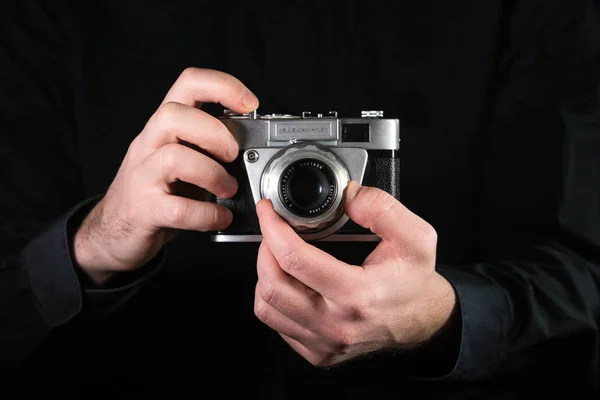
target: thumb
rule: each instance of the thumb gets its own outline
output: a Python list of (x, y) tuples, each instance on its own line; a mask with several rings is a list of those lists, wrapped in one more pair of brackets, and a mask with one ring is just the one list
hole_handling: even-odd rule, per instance
[(398, 243), (404, 245), (415, 240), (417, 234), (417, 239), (421, 239), (424, 235), (428, 237), (431, 232), (436, 233), (429, 224), (408, 209), (390, 194), (378, 188), (363, 186), (354, 181), (350, 181), (346, 189), (345, 204), (345, 212), (351, 220), (379, 236), (385, 241)]

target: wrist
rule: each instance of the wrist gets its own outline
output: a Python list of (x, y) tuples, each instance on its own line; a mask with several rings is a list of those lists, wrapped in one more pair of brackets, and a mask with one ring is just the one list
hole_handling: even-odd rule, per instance
[(447, 330), (454, 322), (456, 313), (457, 299), (455, 291), (452, 285), (442, 276), (436, 273), (432, 278), (427, 288), (424, 292), (427, 297), (423, 302), (423, 306), (421, 308), (425, 310), (425, 317), (424, 326), (421, 330), (421, 333), (415, 341), (417, 346), (427, 343)]
[[(406, 373), (416, 378), (431, 379), (442, 378), (448, 376), (453, 372), (459, 356), (462, 343), (462, 311), (454, 287), (444, 278), (440, 276), (441, 280), (434, 285), (433, 291), (440, 307), (438, 313), (430, 319), (430, 334), (422, 336), (418, 344), (404, 353), (404, 361), (403, 365)], [(448, 286), (452, 293), (447, 293)]]
[(96, 287), (100, 287), (104, 286), (115, 276), (114, 272), (96, 270), (88, 268), (80, 267), (79, 268), (80, 273), (84, 275), (86, 281), (89, 282), (89, 286)]
[(100, 246), (100, 236), (94, 226), (98, 224), (99, 218), (97, 214), (97, 208), (95, 207), (81, 219), (80, 223), (75, 226), (75, 233), (72, 237), (72, 258), (75, 265), (93, 285), (98, 286), (105, 284), (115, 273), (109, 270), (110, 260), (106, 253)]

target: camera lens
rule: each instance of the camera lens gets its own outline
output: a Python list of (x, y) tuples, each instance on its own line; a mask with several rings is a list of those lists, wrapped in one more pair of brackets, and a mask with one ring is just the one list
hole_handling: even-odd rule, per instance
[(260, 180), (260, 197), (271, 200), (275, 211), (297, 231), (308, 235), (313, 239), (326, 236), (336, 231), (347, 222), (348, 218), (344, 213), (342, 191), (350, 179), (349, 171), (336, 150), (313, 142), (301, 142), (291, 144), (280, 149), (275, 149), (271, 158), (266, 150), (264, 159), (269, 159), (261, 173)]
[(280, 186), (280, 197), (283, 203), (288, 210), (299, 216), (306, 217), (317, 216), (322, 214), (327, 211), (333, 202), (337, 190), (333, 173), (329, 167), (320, 161), (312, 159), (302, 159), (291, 164), (284, 172), (281, 177)]

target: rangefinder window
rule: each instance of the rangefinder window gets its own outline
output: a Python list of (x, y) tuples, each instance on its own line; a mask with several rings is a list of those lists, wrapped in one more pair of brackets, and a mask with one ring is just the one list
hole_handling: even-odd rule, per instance
[(349, 142), (364, 143), (370, 141), (370, 124), (356, 123), (358, 124), (342, 124), (342, 142)]

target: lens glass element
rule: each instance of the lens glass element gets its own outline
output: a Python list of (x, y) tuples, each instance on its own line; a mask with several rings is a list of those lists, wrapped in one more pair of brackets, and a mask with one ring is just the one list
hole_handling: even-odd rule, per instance
[(287, 209), (297, 215), (303, 217), (314, 217), (322, 214), (329, 209), (333, 202), (337, 191), (334, 175), (329, 167), (321, 161), (313, 159), (303, 159), (293, 163), (285, 170), (280, 179), (280, 198)]

